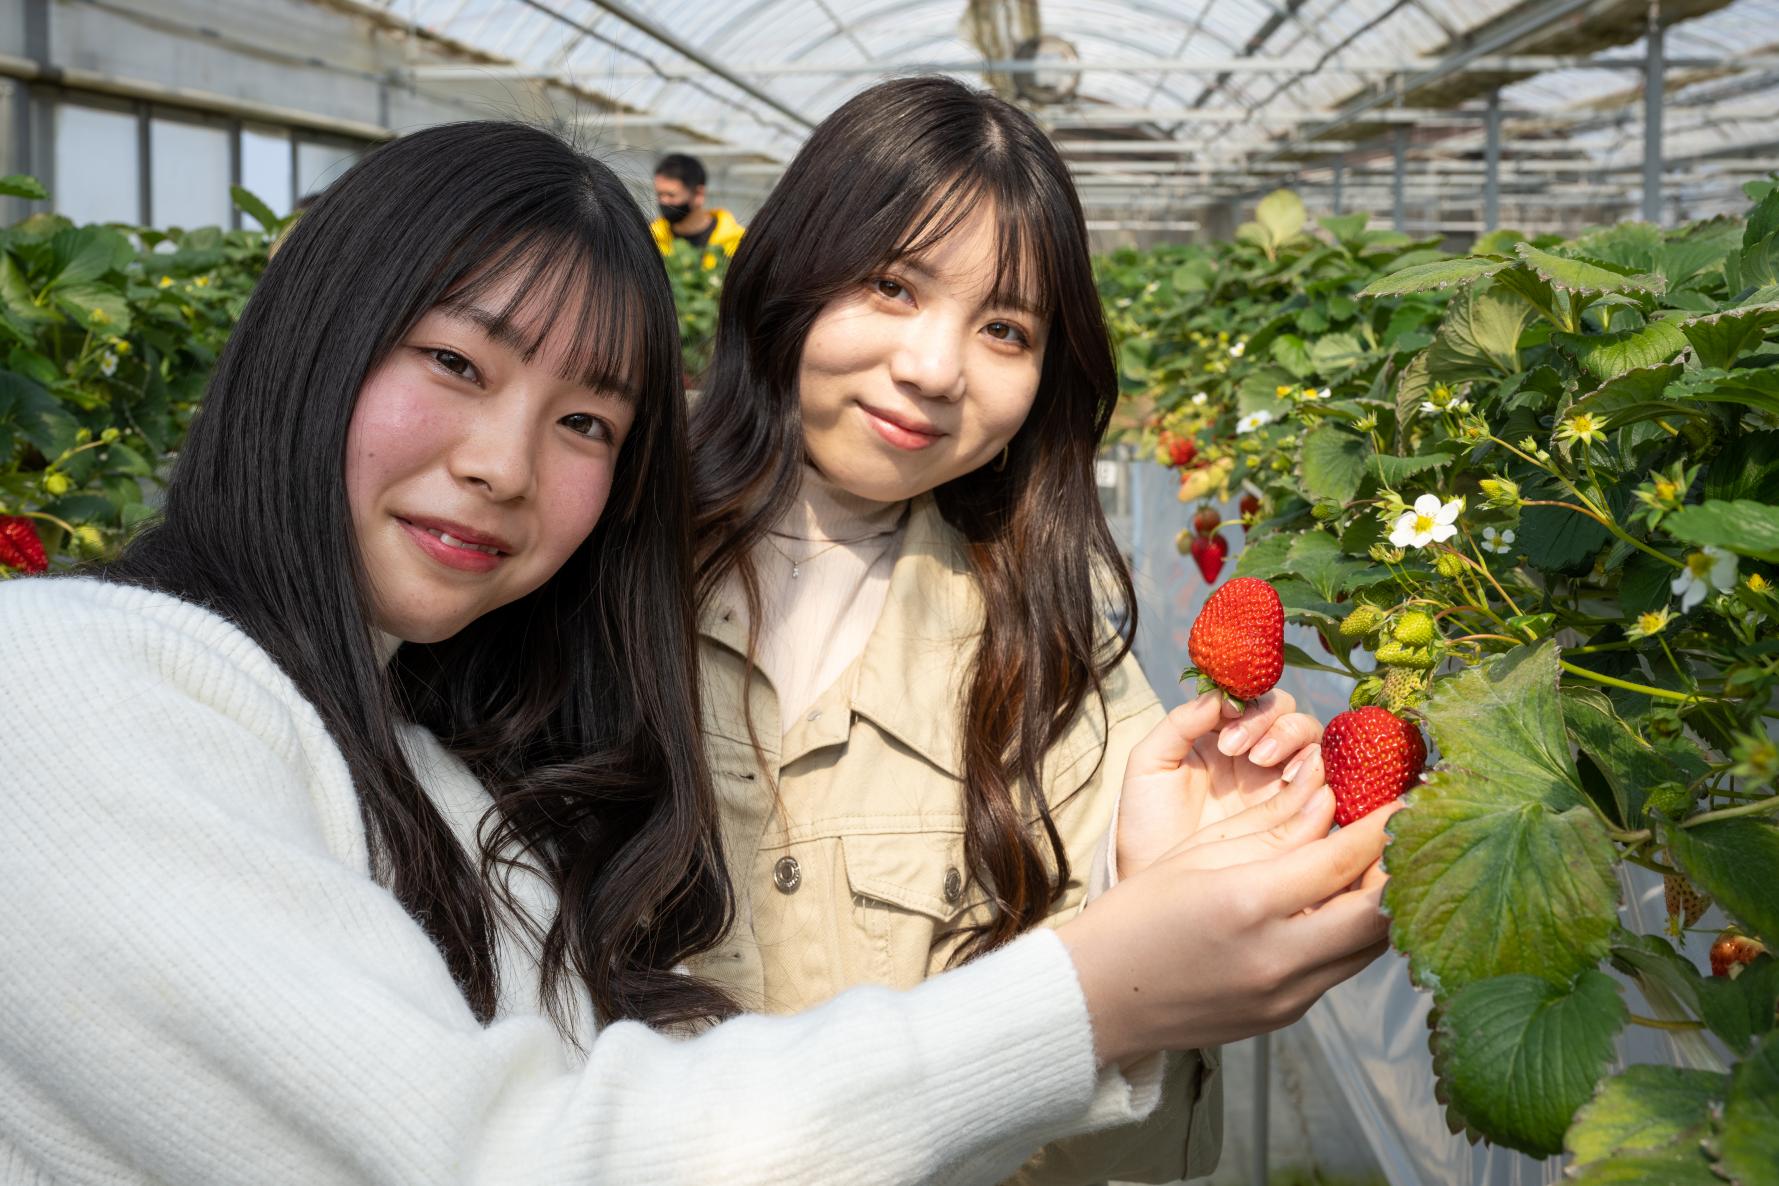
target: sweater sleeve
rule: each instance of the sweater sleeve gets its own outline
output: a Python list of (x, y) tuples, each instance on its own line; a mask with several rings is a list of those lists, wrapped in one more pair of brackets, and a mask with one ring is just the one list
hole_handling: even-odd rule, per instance
[(261, 650), (220, 619), (157, 594), (74, 580), (26, 580), (0, 589), (0, 751), (5, 754), (0, 894), (10, 913), (0, 947), (0, 1179), (150, 1183), (629, 1183), (990, 1182), (1012, 1171), (1044, 1138), (1083, 1130), (1096, 1081), (1089, 1020), (1066, 948), (1043, 932), (906, 993), (860, 988), (797, 1017), (736, 1019), (688, 1039), (621, 1022), (599, 1031), (580, 1055), (535, 1014), (478, 1025), (426, 934), (369, 874), (344, 764), (312, 712)]
[[(1222, 1086), (1217, 1050), (1156, 1053), (1103, 1073), (1103, 1078), (1122, 1084), (1130, 1102), (1127, 1122), (1048, 1144), (1007, 1186), (1073, 1186), (1110, 1179), (1139, 1182), (1168, 1182), (1211, 1174), (1220, 1158)], [(1167, 715), (1133, 656), (1127, 656), (1107, 681), (1104, 758), (1096, 746), (1072, 768), (1059, 771), (1054, 792), (1073, 791), (1055, 813), (1076, 873), (1047, 921), (1052, 927), (1077, 915), (1116, 883), (1116, 826), (1124, 774), (1132, 750)], [(1104, 1082), (1094, 1104), (1100, 1110), (1113, 1095)], [(1075, 790), (1096, 759), (1099, 767)]]

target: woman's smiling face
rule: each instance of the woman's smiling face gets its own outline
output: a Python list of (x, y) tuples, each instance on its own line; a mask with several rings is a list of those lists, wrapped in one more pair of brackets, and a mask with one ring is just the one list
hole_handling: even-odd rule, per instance
[(824, 307), (809, 331), (799, 364), (799, 392), (805, 449), (812, 462), (830, 480), (853, 494), (879, 501), (897, 501), (926, 492), (991, 462), (1021, 427), (1036, 400), (1048, 321), (1028, 304), (996, 291), (998, 272), (994, 211), (983, 205), (928, 251), (896, 262)]
[(403, 641), (434, 642), (449, 637), (481, 615), (526, 595), (546, 582), (591, 533), (609, 496), (617, 456), (634, 417), (634, 396), (565, 375), (574, 318), (558, 318), (529, 359), (524, 349), (550, 321), (551, 312), (525, 300), (507, 324), (498, 315), (517, 295), (511, 282), (491, 287), (474, 305), (441, 304), (424, 316), (365, 380), (354, 409), (347, 441), (346, 484), (359, 556), (369, 579), (375, 626)]

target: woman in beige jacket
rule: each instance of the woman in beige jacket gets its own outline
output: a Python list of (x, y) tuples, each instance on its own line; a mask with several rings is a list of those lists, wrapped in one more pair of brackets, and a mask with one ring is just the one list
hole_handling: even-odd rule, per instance
[[(1092, 463), (1117, 393), (1080, 213), (1062, 161), (1031, 120), (1012, 106), (943, 78), (884, 83), (849, 101), (815, 131), (759, 214), (727, 277), (713, 369), (693, 421), (705, 718), (739, 916), (724, 944), (692, 964), (751, 1008), (795, 1012), (860, 983), (907, 987), (1040, 925), (1057, 925), (1183, 837), (1164, 803), (1117, 802), (1128, 756), (1165, 715), (1128, 649), (1135, 597), (1097, 501)], [(1124, 1068), (1140, 1123), (1045, 1147), (1020, 1179), (1063, 1186), (1116, 1179), (1163, 1181), (1210, 1172), (1220, 1149), (1220, 1086), (1213, 1049), (1145, 1059)], [(1319, 784), (1318, 725), (1274, 693), (1207, 733), (1190, 755), (1234, 810), (1293, 785)], [(1332, 950), (1300, 953), (1305, 970), (1354, 954)]]

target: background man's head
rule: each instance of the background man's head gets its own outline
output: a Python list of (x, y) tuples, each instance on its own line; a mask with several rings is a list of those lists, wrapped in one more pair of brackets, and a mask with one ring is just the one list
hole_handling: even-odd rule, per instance
[(670, 223), (678, 223), (701, 211), (704, 205), (707, 176), (704, 166), (697, 158), (684, 154), (672, 154), (663, 158), (655, 168), (654, 184), (661, 215)]

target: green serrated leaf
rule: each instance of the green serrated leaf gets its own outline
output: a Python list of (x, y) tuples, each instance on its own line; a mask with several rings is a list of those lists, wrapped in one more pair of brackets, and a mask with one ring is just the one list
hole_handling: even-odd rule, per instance
[(1563, 333), (1552, 334), (1552, 340), (1573, 357), (1589, 373), (1599, 380), (1611, 380), (1632, 371), (1644, 373), (1673, 357), (1686, 347), (1688, 338), (1673, 322), (1657, 320), (1637, 329), (1605, 334), (1578, 335)]
[(1779, 431), (1740, 433), (1728, 441), (1706, 470), (1702, 489), (1706, 500), (1729, 501), (1744, 499), (1779, 505)]
[(1720, 1166), (1737, 1186), (1770, 1186), (1779, 1180), (1779, 1031), (1768, 1035), (1733, 1071), (1717, 1144)]
[(1275, 249), (1297, 236), (1307, 223), (1307, 213), (1302, 199), (1290, 189), (1278, 189), (1269, 194), (1258, 203), (1255, 213), (1255, 220), (1264, 231), (1270, 244)]
[(1307, 580), (1281, 577), (1271, 581), (1281, 600), (1287, 620), (1315, 626), (1338, 624), (1348, 611), (1346, 607), (1328, 601)]
[(1400, 268), (1375, 279), (1359, 292), (1361, 296), (1390, 296), (1435, 290), (1472, 282), (1513, 266), (1513, 260), (1497, 256), (1475, 256), (1457, 259), (1442, 260)]
[(56, 457), (75, 446), (79, 423), (48, 390), (21, 375), (0, 370), (0, 388), (9, 389), (13, 406), (12, 419), (19, 433), (47, 457)]
[(1757, 349), (1769, 333), (1779, 326), (1779, 303), (1761, 305), (1748, 305), (1682, 321), (1677, 327), (1692, 345), (1702, 366), (1709, 368), (1730, 368), (1742, 356)]
[(1400, 457), (1392, 455), (1373, 453), (1367, 461), (1369, 473), (1393, 489), (1415, 475), (1447, 465), (1453, 460), (1449, 455), (1438, 453), (1429, 453), (1413, 457)]
[(1438, 682), (1423, 709), (1442, 758), (1440, 768), (1391, 821), (1384, 863), (1392, 876), (1385, 891), (1394, 942), (1408, 954), (1414, 982), (1441, 994), (1480, 979), (1525, 972), (1563, 983), (1604, 956), (1616, 917), (1615, 850), (1585, 797), (1570, 751), (1557, 698), (1556, 647), (1546, 643), (1520, 648)]
[(1325, 601), (1333, 603), (1355, 577), (1372, 575), (1373, 565), (1367, 560), (1359, 560), (1342, 553), (1337, 539), (1323, 532), (1315, 531), (1302, 534), (1294, 539), (1286, 560), (1287, 570), (1308, 582)]
[(1616, 714), (1605, 696), (1589, 689), (1560, 698), (1566, 724), (1582, 750), (1594, 761), (1612, 788), (1619, 824), (1632, 829), (1642, 827), (1643, 806), (1649, 789), (1659, 783), (1682, 780), (1683, 772)]
[(1320, 671), (1350, 679), (1350, 674), (1347, 670), (1316, 659), (1300, 647), (1287, 643), (1284, 648), (1285, 661), (1288, 666), (1301, 669)]
[(1315, 373), (1315, 365), (1312, 361), (1309, 349), (1301, 338), (1293, 334), (1281, 334), (1273, 340), (1270, 347), (1271, 358), (1296, 378), (1303, 379)]
[(0, 196), (16, 197), (31, 200), (46, 200), (49, 196), (48, 192), (35, 177), (25, 174), (10, 174), (0, 178)]
[[(1587, 570), (1600, 550), (1611, 538), (1610, 533), (1596, 521), (1584, 515), (1558, 507), (1526, 507), (1521, 514), (1522, 529), (1516, 543), (1535, 567), (1551, 573), (1573, 573)], [(1560, 490), (1541, 490), (1534, 496), (1540, 499), (1562, 499), (1566, 493)]]
[(1310, 348), (1310, 358), (1317, 372), (1325, 376), (1336, 376), (1369, 360), (1371, 356), (1370, 352), (1355, 335), (1348, 333), (1337, 333), (1319, 336)]
[(1729, 913), (1774, 949), (1779, 949), (1779, 824), (1755, 817), (1731, 817), (1686, 827), (1665, 823), (1659, 830), (1674, 862)]
[(1635, 1065), (1604, 1081), (1593, 1099), (1578, 1111), (1564, 1141), (1574, 1165), (1581, 1166), (1619, 1153), (1660, 1150), (1685, 1136), (1702, 1133), (1709, 1122), (1712, 1103), (1722, 1100), (1730, 1083), (1725, 1073), (1652, 1065)]
[(1475, 286), (1454, 296), (1439, 326), (1428, 359), (1429, 373), (1436, 378), (1452, 380), (1514, 374), (1520, 369), (1519, 344), (1522, 334), (1537, 314), (1531, 304), (1509, 289), (1492, 284)]
[(1665, 288), (1665, 282), (1660, 276), (1634, 273), (1607, 266), (1601, 262), (1559, 256), (1522, 242), (1514, 248), (1520, 259), (1542, 279), (1554, 288), (1575, 294), (1602, 295), (1613, 293), (1660, 294)]
[(236, 207), (256, 220), (266, 231), (276, 231), (282, 223), (268, 205), (245, 187), (237, 185), (230, 187), (231, 199)]
[(1751, 246), (1759, 241), (1779, 232), (1779, 190), (1773, 190), (1762, 197), (1748, 214), (1741, 241), (1744, 246)]
[(1658, 1150), (1622, 1153), (1590, 1164), (1575, 1171), (1572, 1177), (1564, 1178), (1565, 1186), (1726, 1186), (1725, 1182), (1714, 1174), (1698, 1139), (1686, 1139)]
[(1756, 289), (1779, 285), (1779, 234), (1774, 234), (1730, 253), (1724, 261), (1724, 272), (1729, 293), (1736, 294), (1748, 289)]
[(1435, 1059), (1452, 1113), (1493, 1141), (1541, 1158), (1561, 1153), (1564, 1134), (1578, 1109), (1591, 1098), (1627, 1014), (1615, 980), (1592, 968), (1582, 971), (1572, 984), (1557, 985), (1536, 976), (1509, 975), (1476, 982), (1457, 993), (1442, 1010), (1434, 1040)]
[(130, 305), (121, 291), (104, 285), (83, 283), (62, 285), (53, 290), (57, 304), (84, 328), (101, 335), (119, 335), (128, 333), (132, 323)]
[(1288, 572), (1287, 559), (1294, 536), (1286, 533), (1275, 533), (1257, 541), (1250, 541), (1245, 545), (1237, 558), (1235, 575), (1270, 579)]
[(1319, 425), (1304, 435), (1299, 457), (1299, 472), (1303, 488), (1312, 498), (1331, 498), (1344, 504), (1353, 500), (1367, 472), (1367, 459), (1373, 451), (1369, 441), (1332, 425)]
[(1745, 499), (1725, 502), (1714, 500), (1681, 508), (1663, 519), (1662, 526), (1673, 538), (1697, 545), (1712, 545), (1752, 558), (1779, 563), (1779, 508)]
[(1432, 382), (1428, 367), (1428, 351), (1423, 351), (1415, 355), (1403, 370), (1397, 386), (1395, 399), (1399, 438), (1413, 417), (1417, 415), (1431, 388)]

